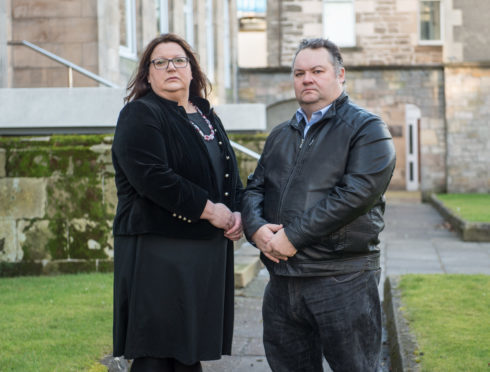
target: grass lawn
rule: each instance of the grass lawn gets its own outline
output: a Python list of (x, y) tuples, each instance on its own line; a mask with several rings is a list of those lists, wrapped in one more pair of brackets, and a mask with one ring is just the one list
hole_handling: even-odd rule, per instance
[(490, 194), (437, 194), (437, 196), (444, 204), (448, 208), (464, 220), (472, 222), (485, 222), (490, 223)]
[(112, 350), (112, 296), (113, 274), (81, 274), (46, 277), (0, 278), (0, 371), (107, 371), (97, 362)]
[(418, 350), (422, 371), (440, 372), (463, 371), (489, 371), (490, 355), (490, 276), (480, 275), (406, 275), (402, 276), (400, 283), (404, 312), (415, 335), (420, 349)]

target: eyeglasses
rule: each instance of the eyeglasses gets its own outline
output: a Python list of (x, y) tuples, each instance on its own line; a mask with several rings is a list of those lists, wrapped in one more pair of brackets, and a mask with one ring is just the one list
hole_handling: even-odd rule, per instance
[(170, 62), (172, 62), (173, 66), (176, 68), (184, 68), (188, 65), (189, 58), (185, 57), (178, 57), (171, 59), (157, 58), (149, 62), (158, 70), (162, 70), (168, 68)]

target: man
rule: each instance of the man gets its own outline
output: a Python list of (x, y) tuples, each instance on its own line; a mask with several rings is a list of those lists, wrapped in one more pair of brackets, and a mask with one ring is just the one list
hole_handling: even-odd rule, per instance
[(302, 40), (293, 60), (294, 91), (300, 107), (291, 120), (276, 127), (269, 136), (254, 174), (250, 177), (243, 201), (243, 222), (247, 238), (261, 250), (261, 257), (270, 274), (270, 281), (265, 290), (263, 307), (264, 343), (267, 359), (272, 370), (277, 372), (322, 371), (322, 353), (334, 371), (377, 371), (381, 346), (381, 312), (377, 286), (380, 278), (378, 235), (383, 228), (384, 194), (392, 175), (395, 163), (395, 150), (390, 133), (380, 118), (353, 104), (343, 90), (345, 71), (341, 54), (336, 44), (324, 39)]

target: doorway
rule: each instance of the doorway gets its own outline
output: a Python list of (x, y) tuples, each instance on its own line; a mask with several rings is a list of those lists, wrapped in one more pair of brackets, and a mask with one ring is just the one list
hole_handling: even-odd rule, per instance
[(406, 189), (409, 191), (415, 191), (419, 189), (420, 181), (420, 139), (419, 135), (420, 131), (421, 113), (420, 109), (416, 106), (411, 104), (406, 104), (406, 129), (405, 133), (406, 149)]

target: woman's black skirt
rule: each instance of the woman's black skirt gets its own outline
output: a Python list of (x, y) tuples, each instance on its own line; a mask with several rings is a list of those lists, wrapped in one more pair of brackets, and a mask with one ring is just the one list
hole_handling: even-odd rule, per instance
[(233, 324), (233, 244), (221, 235), (211, 240), (194, 240), (172, 239), (156, 235), (141, 235), (139, 236), (116, 236), (114, 244), (115, 248), (114, 291), (114, 356), (123, 356), (127, 359), (139, 357), (174, 358), (185, 364), (192, 364), (201, 360), (217, 360), (224, 354), (231, 355), (231, 347)]

